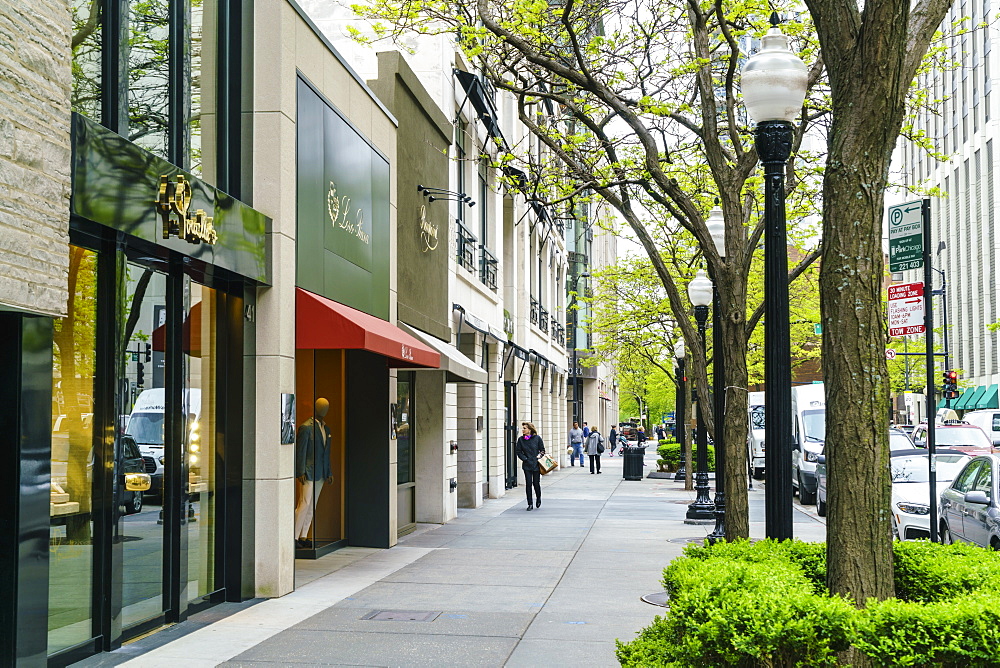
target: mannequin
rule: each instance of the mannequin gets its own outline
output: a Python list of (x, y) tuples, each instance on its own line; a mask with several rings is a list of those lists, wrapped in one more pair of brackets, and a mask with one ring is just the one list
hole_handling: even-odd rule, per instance
[(314, 416), (305, 421), (299, 428), (297, 434), (296, 463), (296, 477), (302, 487), (300, 498), (295, 510), (295, 537), (297, 547), (309, 547), (307, 538), (313, 521), (315, 502), (320, 496), (324, 484), (329, 484), (333, 480), (330, 461), (331, 433), (324, 420), (329, 411), (330, 404), (326, 398), (318, 398), (315, 403)]

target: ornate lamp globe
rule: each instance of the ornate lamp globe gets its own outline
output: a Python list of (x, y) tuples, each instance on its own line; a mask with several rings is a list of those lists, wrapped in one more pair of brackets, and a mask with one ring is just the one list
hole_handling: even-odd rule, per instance
[(688, 296), (693, 306), (707, 306), (711, 304), (713, 295), (713, 282), (707, 278), (704, 270), (698, 270), (696, 276), (688, 285)]
[(706, 222), (708, 230), (712, 238), (717, 251), (720, 257), (726, 257), (725, 236), (725, 222), (722, 210), (717, 207), (712, 209)]
[(761, 49), (747, 60), (742, 69), (741, 84), (744, 103), (751, 118), (757, 123), (772, 121), (792, 122), (800, 111), (805, 97), (808, 74), (806, 64), (790, 50), (787, 37), (777, 28), (778, 18), (775, 12), (771, 18), (772, 27), (763, 38)]
[(685, 358), (685, 346), (683, 338), (679, 338), (674, 345), (673, 351), (675, 359), (681, 360)]

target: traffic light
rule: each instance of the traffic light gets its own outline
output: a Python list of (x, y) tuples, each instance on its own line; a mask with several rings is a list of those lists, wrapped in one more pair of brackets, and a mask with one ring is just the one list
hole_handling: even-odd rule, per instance
[(147, 343), (145, 343), (145, 353), (144, 351), (145, 362), (150, 362), (151, 360), (151, 344)]
[(953, 370), (948, 370), (944, 372), (943, 385), (943, 391), (945, 399), (954, 399), (959, 396), (958, 387), (958, 372)]
[(144, 386), (144, 364), (138, 361), (137, 366), (136, 386), (140, 387)]

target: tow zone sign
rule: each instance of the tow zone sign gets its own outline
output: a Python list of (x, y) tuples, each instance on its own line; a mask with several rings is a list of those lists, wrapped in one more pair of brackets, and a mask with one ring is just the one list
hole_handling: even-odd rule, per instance
[(888, 305), (889, 335), (893, 337), (926, 333), (924, 322), (924, 284), (920, 282), (888, 286)]

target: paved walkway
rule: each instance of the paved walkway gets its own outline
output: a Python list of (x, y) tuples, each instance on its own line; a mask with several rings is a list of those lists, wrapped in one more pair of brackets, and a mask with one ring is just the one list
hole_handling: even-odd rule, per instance
[[(616, 666), (614, 639), (629, 639), (663, 609), (641, 602), (640, 596), (660, 590), (661, 569), (681, 552), (688, 539), (704, 537), (713, 527), (684, 524), (685, 505), (695, 497), (681, 483), (663, 479), (622, 480), (620, 457), (603, 457), (604, 473), (597, 476), (577, 467), (561, 469), (543, 478), (543, 506), (526, 513), (523, 486), (474, 510), (461, 510), (458, 518), (445, 525), (423, 525), (390, 550), (348, 548), (311, 562), (298, 561), (297, 591), (282, 598), (212, 610), (198, 618), (79, 665), (95, 666), (125, 663), (138, 666), (257, 666), (297, 665), (406, 666)], [(818, 517), (796, 505), (795, 535), (807, 540), (823, 540), (826, 527)], [(380, 621), (365, 618), (378, 611), (431, 613), (428, 621)], [(763, 535), (763, 492), (751, 493), (751, 530), (754, 537)]]

